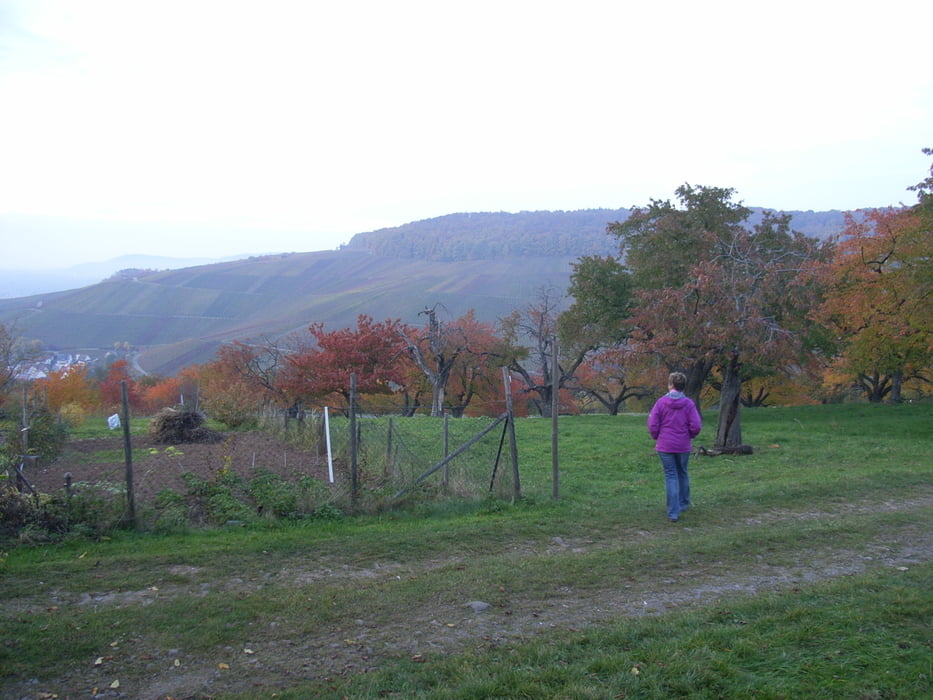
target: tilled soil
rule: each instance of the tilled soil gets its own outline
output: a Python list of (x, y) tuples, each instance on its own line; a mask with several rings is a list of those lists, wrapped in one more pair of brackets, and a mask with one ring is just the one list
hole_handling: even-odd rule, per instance
[[(290, 480), (302, 475), (323, 479), (328, 477), (326, 456), (294, 447), (264, 432), (230, 432), (217, 444), (187, 444), (173, 445), (157, 444), (146, 438), (134, 436), (131, 440), (134, 455), (132, 465), (134, 498), (137, 504), (150, 502), (160, 490), (169, 488), (183, 493), (186, 487), (181, 475), (189, 473), (206, 480), (214, 479), (222, 469), (248, 478), (261, 467)], [(70, 442), (61, 456), (54, 462), (27, 469), (26, 478), (39, 492), (50, 493), (63, 488), (69, 473), (73, 485), (108, 483), (123, 486), (127, 481), (123, 436)], [(107, 461), (94, 461), (93, 455), (105, 453)], [(137, 454), (143, 450), (148, 454), (141, 460)]]

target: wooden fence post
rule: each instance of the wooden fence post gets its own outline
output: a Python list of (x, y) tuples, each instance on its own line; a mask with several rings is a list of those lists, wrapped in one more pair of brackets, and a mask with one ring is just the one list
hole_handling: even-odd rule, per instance
[(356, 373), (351, 373), (350, 378), (349, 415), (350, 443), (351, 498), (351, 502), (355, 510), (357, 502), (358, 492), (358, 442), (356, 412), (357, 390), (357, 377)]
[(551, 439), (552, 459), (552, 498), (556, 500), (559, 496), (559, 470), (558, 447), (559, 389), (559, 380), (558, 376), (559, 368), (558, 341), (556, 334), (552, 341), (552, 367), (551, 371), (552, 385), (552, 403), (551, 407), (552, 421)]
[(123, 419), (122, 421), (123, 429), (125, 460), (126, 478), (126, 489), (128, 521), (132, 527), (136, 527), (136, 514), (133, 479), (132, 450), (130, 434), (130, 419), (127, 386), (126, 380), (121, 380), (121, 395)]
[(390, 415), (387, 420), (386, 449), (384, 471), (384, 476), (387, 477), (393, 472), (393, 459), (392, 455), (393, 449), (393, 419)]
[(507, 367), (503, 367), (502, 370), (504, 383), (508, 431), (510, 447), (510, 454), (512, 466), (513, 484), (513, 500), (517, 501), (521, 499), (521, 490), (519, 470), (518, 466), (517, 443), (516, 439), (514, 415), (512, 401), (510, 375)]
[[(449, 413), (445, 412), (444, 414), (443, 433), (443, 456), (445, 461), (449, 455)], [(449, 463), (446, 463), (444, 469), (443, 485), (446, 490), (449, 486)]]

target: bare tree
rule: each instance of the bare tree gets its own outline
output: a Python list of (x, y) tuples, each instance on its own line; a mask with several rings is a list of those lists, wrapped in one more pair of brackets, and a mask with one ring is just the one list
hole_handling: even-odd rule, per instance
[(552, 364), (554, 351), (560, 353), (557, 347), (558, 319), (562, 297), (556, 297), (552, 289), (541, 289), (538, 295), (538, 300), (524, 308), (515, 310), (506, 318), (500, 320), (500, 327), (507, 342), (511, 345), (530, 343), (529, 351), (525, 357), (514, 356), (508, 364), (509, 369), (519, 375), (539, 415), (550, 418), (553, 393), (568, 384), (587, 355), (595, 346), (589, 345), (571, 348), (569, 354), (559, 358), (557, 376), (552, 376)]
[(428, 317), (427, 326), (423, 335), (402, 334), (413, 361), (424, 374), (432, 387), (431, 416), (443, 416), (445, 393), (452, 369), (466, 346), (466, 338), (455, 325), (452, 329), (437, 319), (437, 305), (418, 313)]
[(18, 337), (15, 325), (0, 324), (0, 404), (15, 381), (24, 364), (36, 354), (36, 350), (31, 348)]

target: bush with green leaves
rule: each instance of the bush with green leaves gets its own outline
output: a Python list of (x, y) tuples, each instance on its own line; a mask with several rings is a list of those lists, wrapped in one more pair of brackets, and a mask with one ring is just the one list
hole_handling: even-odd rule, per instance
[(0, 488), (0, 541), (24, 544), (42, 544), (77, 538), (99, 538), (111, 533), (125, 524), (126, 514), (124, 492), (121, 487), (104, 482), (93, 484), (81, 482), (74, 484), (71, 491), (52, 494), (21, 492), (6, 482)]
[(266, 469), (257, 469), (254, 478), (250, 480), (248, 487), (250, 496), (256, 504), (257, 511), (280, 518), (295, 518), (299, 512), (299, 494), (294, 485), (289, 483), (281, 477)]
[[(27, 436), (26, 453), (50, 461), (59, 455), (68, 436), (68, 425), (44, 409), (35, 409), (28, 417), (29, 426)], [(8, 418), (0, 423), (0, 469), (8, 470), (18, 463), (23, 453), (22, 427), (21, 422)]]
[(225, 524), (231, 521), (247, 521), (253, 519), (255, 513), (245, 502), (246, 485), (241, 477), (223, 469), (214, 479), (208, 480), (187, 472), (181, 476), (186, 483), (189, 506), (189, 519), (196, 524)]

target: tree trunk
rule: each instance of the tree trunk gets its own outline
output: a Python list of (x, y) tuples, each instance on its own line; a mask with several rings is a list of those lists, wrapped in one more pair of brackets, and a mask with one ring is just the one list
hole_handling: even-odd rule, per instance
[(741, 392), (741, 380), (740, 375), (741, 363), (737, 352), (733, 352), (727, 364), (723, 369), (723, 380), (720, 399), (720, 405), (716, 439), (714, 447), (718, 449), (735, 448), (742, 444), (742, 439), (740, 422)]
[(700, 394), (708, 376), (712, 368), (712, 363), (707, 360), (700, 359), (695, 361), (690, 365), (678, 371), (683, 371), (687, 378), (687, 382), (684, 392), (686, 396), (692, 399), (700, 412)]
[(903, 376), (903, 371), (896, 371), (892, 374), (891, 381), (891, 389), (888, 401), (892, 404), (899, 404), (903, 402), (902, 392)]
[(431, 417), (439, 417), (443, 415), (444, 411), (445, 389), (446, 378), (442, 381), (439, 377), (432, 385), (432, 396)]
[(537, 393), (540, 398), (533, 400), (536, 407), (541, 417), (550, 418), (552, 411), (552, 388), (550, 384), (546, 384), (539, 387)]
[(866, 394), (867, 398), (870, 403), (881, 403), (892, 389), (889, 376), (876, 371), (872, 375), (864, 374), (860, 374), (858, 378), (858, 384)]

